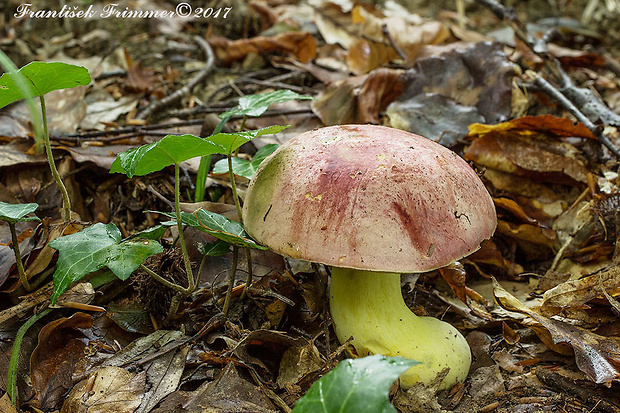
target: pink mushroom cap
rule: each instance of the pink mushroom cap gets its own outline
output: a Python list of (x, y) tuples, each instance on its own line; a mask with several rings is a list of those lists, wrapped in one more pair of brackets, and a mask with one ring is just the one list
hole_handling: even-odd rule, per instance
[(478, 249), (482, 241), (491, 237), (497, 224), (495, 208), (492, 199), (474, 170), (454, 152), (426, 138), (404, 131), (387, 127), (368, 125), (342, 125), (317, 129), (301, 134), (281, 146), (263, 162), (250, 183), (245, 199), (243, 217), (247, 232), (258, 242), (283, 255), (332, 266), (388, 272), (422, 272), (441, 267), (468, 255)]

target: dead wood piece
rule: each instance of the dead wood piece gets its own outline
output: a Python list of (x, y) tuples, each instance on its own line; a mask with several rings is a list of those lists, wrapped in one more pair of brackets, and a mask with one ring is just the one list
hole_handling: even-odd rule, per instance
[(620, 413), (620, 407), (605, 400), (594, 394), (589, 386), (580, 385), (574, 382), (571, 379), (544, 367), (537, 368), (535, 373), (538, 379), (546, 386), (575, 396), (580, 399), (585, 403), (589, 405), (595, 405), (596, 411), (612, 413)]

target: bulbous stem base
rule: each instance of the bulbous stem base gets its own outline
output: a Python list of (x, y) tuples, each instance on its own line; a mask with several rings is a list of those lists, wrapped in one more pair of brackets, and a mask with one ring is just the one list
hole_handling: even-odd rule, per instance
[(350, 350), (352, 354), (362, 357), (367, 355), (378, 354), (389, 356), (400, 356), (420, 362), (400, 376), (402, 387), (406, 389), (419, 381), (429, 385), (443, 369), (450, 368), (439, 388), (449, 388), (458, 381), (464, 381), (467, 376), (471, 362), (471, 355), (469, 345), (459, 331), (450, 324), (431, 317), (418, 317), (405, 305), (401, 291), (400, 274), (367, 271), (332, 267), (332, 274), (330, 290), (330, 308), (335, 330), (339, 340), (343, 342), (353, 337)]

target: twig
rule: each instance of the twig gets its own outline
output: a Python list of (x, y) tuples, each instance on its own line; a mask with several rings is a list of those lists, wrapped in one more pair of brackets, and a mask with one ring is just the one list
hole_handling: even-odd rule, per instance
[(408, 58), (406, 54), (399, 46), (394, 40), (390, 33), (388, 29), (387, 24), (383, 24), (382, 26), (382, 30), (384, 35), (388, 41), (390, 45), (404, 62), (408, 60)]
[(161, 100), (154, 102), (138, 114), (136, 118), (139, 119), (144, 119), (149, 116), (154, 112), (179, 100), (186, 95), (190, 93), (193, 88), (200, 82), (212, 71), (214, 64), (214, 60), (215, 60), (213, 52), (209, 44), (200, 36), (194, 36), (194, 40), (201, 46), (205, 53), (206, 57), (205, 67), (187, 84), (172, 94)]
[(569, 111), (595, 135), (601, 143), (611, 151), (616, 157), (620, 158), (620, 151), (609, 139), (602, 131), (600, 127), (591, 122), (589, 118), (584, 115), (564, 94), (557, 89), (540, 75), (536, 73), (532, 73), (535, 78), (535, 84), (542, 90), (565, 107)]
[(554, 82), (559, 86), (555, 87), (539, 74), (535, 74), (535, 84), (551, 97), (555, 99), (567, 109), (595, 135), (603, 145), (609, 149), (616, 157), (620, 159), (620, 151), (594, 123), (600, 120), (605, 125), (612, 125), (620, 127), (620, 117), (613, 112), (589, 90), (575, 86), (570, 78), (563, 69), (558, 59), (548, 51), (545, 39), (538, 39), (528, 33), (526, 26), (519, 19), (513, 8), (507, 8), (494, 0), (475, 0), (480, 4), (488, 8), (501, 20), (507, 20), (515, 32), (516, 37), (522, 41), (529, 49), (542, 59), (546, 67), (554, 77)]

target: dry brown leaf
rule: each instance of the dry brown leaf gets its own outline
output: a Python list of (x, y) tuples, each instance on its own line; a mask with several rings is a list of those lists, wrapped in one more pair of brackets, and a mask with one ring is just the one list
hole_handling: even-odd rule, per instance
[(567, 143), (539, 135), (526, 136), (509, 131), (505, 133), (499, 133), (495, 132), (487, 133), (476, 139), (465, 151), (465, 159), (473, 161), (480, 165), (504, 172), (526, 177), (543, 182), (560, 183), (570, 185), (587, 182), (588, 171), (583, 162), (576, 158), (578, 153), (575, 147)]
[(544, 293), (541, 310), (550, 309), (556, 307), (579, 307), (594, 299), (603, 295), (600, 285), (601, 282), (606, 292), (612, 296), (617, 296), (620, 292), (620, 268), (615, 266), (595, 274), (576, 280), (566, 281), (549, 290)]
[(64, 398), (64, 394), (73, 387), (72, 374), (78, 361), (85, 356), (84, 351), (85, 346), (84, 336), (78, 329), (92, 327), (93, 321), (90, 315), (79, 312), (68, 318), (61, 318), (51, 322), (41, 329), (38, 336), (38, 344), (30, 357), (30, 375), (39, 405), (43, 410), (52, 410), (60, 406)]
[(353, 77), (343, 82), (335, 82), (311, 104), (314, 112), (325, 125), (357, 123), (379, 123), (379, 113), (384, 110), (390, 103), (400, 95), (404, 86), (403, 71), (392, 69), (381, 68), (375, 70), (368, 75)]
[(509, 121), (493, 125), (475, 124), (470, 125), (468, 137), (471, 138), (479, 137), (492, 132), (502, 132), (513, 131), (516, 133), (529, 136), (539, 132), (560, 137), (579, 137), (592, 139), (596, 139), (592, 132), (581, 123), (574, 124), (570, 119), (560, 118), (550, 115), (541, 115), (539, 116), (526, 116)]
[(214, 50), (215, 54), (219, 60), (223, 61), (224, 65), (229, 65), (233, 62), (244, 59), (249, 53), (264, 54), (276, 53), (293, 56), (302, 63), (306, 63), (316, 56), (317, 43), (311, 33), (307, 32), (286, 32), (271, 37), (259, 36), (248, 39), (242, 39), (233, 41), (220, 37), (212, 37), (208, 40)]
[[(575, 326), (543, 316), (537, 312), (526, 307), (518, 300), (504, 289), (497, 281), (493, 279), (494, 296), (498, 304), (507, 310), (527, 315), (540, 324), (540, 326), (528, 326), (538, 333), (542, 327), (549, 333), (554, 345), (567, 344), (571, 346), (574, 352), (577, 365), (591, 380), (599, 384), (603, 383), (608, 384), (613, 380), (620, 379), (620, 372), (616, 366), (620, 366), (620, 337), (605, 337)], [(557, 351), (557, 347), (549, 347)]]
[(145, 385), (145, 372), (133, 373), (119, 367), (107, 366), (98, 370), (74, 386), (64, 402), (61, 413), (118, 413), (133, 412), (140, 404), (144, 395)]
[(512, 262), (504, 258), (498, 249), (496, 244), (491, 240), (486, 240), (481, 243), (481, 245), (479, 249), (464, 260), (464, 262), (472, 262), (476, 264), (486, 264), (495, 266), (507, 272), (508, 274), (513, 275), (519, 274), (524, 271), (522, 266), (514, 262)]
[(517, 240), (523, 241), (552, 249), (554, 244), (555, 234), (552, 230), (545, 229), (537, 226), (526, 224), (514, 224), (500, 219), (498, 222), (497, 232)]

